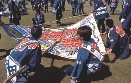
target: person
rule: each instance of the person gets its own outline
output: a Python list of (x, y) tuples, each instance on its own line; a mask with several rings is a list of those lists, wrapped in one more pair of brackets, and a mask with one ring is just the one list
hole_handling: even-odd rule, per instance
[(127, 58), (128, 56), (129, 58), (129, 40), (128, 36), (122, 28), (118, 26), (114, 26), (114, 23), (112, 19), (107, 19), (106, 21), (106, 25), (109, 29), (108, 38), (106, 42), (106, 43), (109, 47), (109, 51), (108, 49), (106, 53), (108, 54), (112, 52), (115, 54), (115, 58), (117, 58), (121, 60), (123, 60)]
[[(67, 67), (64, 71), (67, 75), (71, 76), (72, 80), (71, 78), (71, 83), (76, 83), (76, 81), (79, 81), (81, 83), (88, 83), (90, 82), (90, 78), (94, 73), (95, 75), (95, 72), (99, 70), (101, 66), (101, 64), (104, 58), (103, 57), (99, 51), (99, 49), (93, 39), (91, 38), (92, 32), (91, 28), (88, 26), (87, 25), (79, 27), (77, 31), (77, 35), (78, 39), (80, 39), (83, 43), (84, 44), (80, 47), (79, 47), (77, 56), (76, 61), (74, 65), (75, 66), (71, 66)], [(97, 52), (96, 54), (94, 53)]]
[(77, 0), (76, 7), (77, 13), (80, 17), (81, 15), (81, 9), (82, 5), (81, 7), (82, 1), (83, 0)]
[(21, 15), (27, 15), (28, 14), (27, 9), (26, 7), (22, 8), (22, 5), (21, 0), (18, 4), (18, 6), (17, 6)]
[(4, 6), (0, 0), (0, 13), (1, 11), (3, 16), (4, 14)]
[(76, 12), (77, 0), (71, 0), (72, 11), (72, 15), (75, 16), (76, 14)]
[(84, 14), (85, 14), (84, 11), (84, 4), (86, 4), (82, 2), (80, 8), (81, 13)]
[(94, 0), (88, 0), (89, 6), (92, 6), (92, 1)]
[(18, 7), (20, 14), (23, 14), (23, 10), (21, 0), (18, 4)]
[(25, 0), (21, 0), (22, 2), (22, 6), (25, 7)]
[[(30, 37), (26, 37), (22, 39), (20, 39), (22, 40), (18, 42), (17, 46), (13, 49), (11, 50), (10, 55), (6, 57), (5, 62), (7, 77), (7, 78), (20, 69), (22, 66), (27, 65), (22, 71), (22, 72), (18, 74), (9, 81), (8, 83), (17, 83), (21, 82), (22, 83), (26, 83), (28, 79), (28, 73), (33, 71), (36, 72), (34, 73), (39, 72), (37, 68), (39, 68), (41, 61), (42, 54), (41, 53), (41, 47), (39, 43), (38, 44), (38, 39), (41, 37), (42, 33), (42, 28), (38, 26), (33, 26), (31, 29), (31, 35)], [(8, 25), (3, 25), (4, 28), (8, 27)]]
[(44, 13), (48, 12), (48, 0), (44, 0), (45, 8)]
[(38, 8), (37, 3), (35, 0), (31, 0), (32, 9), (33, 11)]
[(127, 34), (129, 38), (130, 37), (130, 33), (131, 21), (131, 1), (130, 0), (126, 0), (126, 4), (122, 10), (122, 12), (120, 14), (119, 19), (122, 23), (122, 27)]
[(10, 0), (9, 5), (8, 3), (9, 12), (10, 10), (9, 21), (10, 23), (14, 23), (15, 25), (19, 25), (20, 24), (19, 21), (21, 20), (21, 16), (18, 8), (13, 0)]
[(54, 4), (54, 8), (56, 12), (56, 23), (57, 25), (61, 25), (61, 22), (60, 21), (63, 16), (62, 11), (63, 7), (62, 9), (62, 0), (56, 0)]
[(93, 12), (91, 13), (96, 12), (95, 15), (95, 19), (98, 20), (98, 28), (100, 32), (100, 28), (102, 24), (102, 30), (101, 34), (105, 34), (105, 23), (104, 25), (105, 18), (108, 18), (109, 16), (108, 10), (107, 9), (105, 0), (94, 0), (94, 10), (90, 12)]
[(42, 4), (42, 0), (37, 0), (37, 3), (39, 10), (43, 11)]
[(113, 16), (114, 14), (114, 12), (117, 7), (118, 1), (119, 0), (110, 0), (110, 8), (111, 10), (110, 11)]
[(126, 4), (126, 0), (121, 0), (121, 1), (122, 6), (121, 4), (122, 10)]
[(39, 8), (36, 9), (36, 13), (34, 17), (33, 19), (32, 17), (32, 20), (34, 25), (37, 25), (45, 23), (44, 14), (41, 12), (40, 12)]
[(61, 5), (62, 3), (62, 10), (64, 13), (65, 9), (65, 0), (62, 0)]
[(109, 6), (110, 4), (110, 0), (106, 0), (106, 1), (108, 4)]

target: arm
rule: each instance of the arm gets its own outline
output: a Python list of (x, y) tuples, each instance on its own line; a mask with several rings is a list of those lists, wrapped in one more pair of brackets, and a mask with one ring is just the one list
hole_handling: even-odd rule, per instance
[(127, 16), (130, 11), (131, 7), (129, 3), (125, 3), (127, 4), (125, 5), (123, 10), (122, 11), (122, 17), (127, 17)]
[(37, 15), (35, 13), (34, 19), (37, 24)]
[(58, 3), (57, 0), (56, 0), (54, 6), (54, 7), (56, 11), (58, 7)]
[(118, 35), (116, 31), (113, 31), (111, 36), (109, 40), (110, 42), (110, 48), (111, 49), (107, 50), (106, 54), (108, 54), (112, 52), (112, 50), (116, 44), (118, 40), (119, 36), (119, 33)]

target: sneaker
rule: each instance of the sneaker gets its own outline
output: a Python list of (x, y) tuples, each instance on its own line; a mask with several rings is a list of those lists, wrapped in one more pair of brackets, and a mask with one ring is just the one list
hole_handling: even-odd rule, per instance
[(118, 57), (118, 59), (123, 60), (125, 59), (122, 57)]

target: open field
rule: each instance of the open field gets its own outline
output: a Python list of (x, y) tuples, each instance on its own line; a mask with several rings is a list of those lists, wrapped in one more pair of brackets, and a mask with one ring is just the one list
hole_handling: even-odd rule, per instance
[[(70, 77), (64, 74), (63, 70), (64, 70), (66, 66), (70, 65), (74, 65), (74, 61), (68, 60), (60, 57), (56, 57), (48, 54), (44, 54), (47, 56), (52, 56), (50, 57), (43, 57), (42, 59), (42, 63), (40, 64), (44, 65), (45, 69), (45, 70), (44, 74), (43, 71), (39, 77), (37, 77), (32, 75), (30, 78), (31, 79), (30, 83), (70, 83)], [(131, 83), (131, 57), (129, 57), (129, 58), (122, 61), (120, 60), (116, 60), (115, 62), (103, 62), (103, 65), (101, 71), (98, 72), (94, 78), (93, 78), (91, 83)], [(53, 8), (51, 7), (49, 7), (49, 11), (48, 13), (44, 13), (44, 11), (42, 11), (44, 14), (46, 23), (46, 27), (51, 28), (63, 28), (70, 25), (75, 23), (79, 21), (85, 17), (86, 16), (77, 16), (73, 17), (71, 13), (71, 5), (66, 2), (66, 6), (65, 7), (66, 11), (63, 13), (63, 17), (61, 21), (62, 25), (63, 26), (56, 26), (55, 21), (55, 17), (51, 12)], [(0, 32), (2, 35), (1, 39), (0, 40), (0, 49), (4, 49), (8, 51), (9, 50), (15, 47), (16, 43), (16, 41), (12, 39), (4, 32), (3, 28), (0, 27)], [(31, 21), (34, 16), (35, 13), (36, 12), (32, 11), (30, 3), (25, 7), (27, 7), (29, 14), (30, 15), (23, 15), (21, 20), (20, 23), (21, 25), (26, 26), (33, 26), (32, 21)], [(121, 26), (121, 24), (118, 19), (121, 11), (121, 4), (120, 2), (115, 12), (115, 15), (110, 15), (110, 18), (114, 20), (115, 24)], [(0, 60), (0, 83), (2, 83), (6, 77), (6, 72), (4, 62), (6, 60), (2, 59), (4, 60)], [(86, 13), (90, 13), (91, 10), (93, 10), (93, 6), (89, 6), (87, 1), (85, 5), (84, 3), (84, 12)], [(112, 61), (114, 58), (114, 54), (108, 54), (110, 61)], [(6, 23), (8, 23), (8, 17), (2, 17), (2, 21), (3, 21)], [(6, 54), (6, 52), (4, 51), (0, 52), (0, 56), (2, 56)], [(106, 35), (104, 35), (102, 36), (104, 43), (106, 40)], [(107, 4), (108, 10), (109, 11), (111, 10)], [(53, 64), (52, 63), (53, 59), (51, 58), (55, 58)], [(131, 44), (130, 47), (131, 49)], [(45, 74), (46, 72), (46, 76)]]

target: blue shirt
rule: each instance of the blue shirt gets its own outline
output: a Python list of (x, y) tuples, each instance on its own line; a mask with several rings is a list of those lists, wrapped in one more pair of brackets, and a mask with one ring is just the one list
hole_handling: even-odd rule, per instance
[[(93, 62), (98, 63), (100, 62), (95, 58), (94, 57), (90, 52), (80, 47), (78, 51), (77, 59), (76, 60), (73, 71), (72, 70), (71, 76), (76, 78), (80, 78), (80, 77), (84, 72), (86, 75), (87, 72), (87, 68), (88, 70), (87, 65), (87, 64), (91, 63), (95, 63)], [(84, 44), (88, 45), (95, 44), (93, 40), (93, 39), (88, 40), (90, 41), (84, 41)]]
[(94, 0), (94, 11), (96, 12), (95, 15), (95, 19), (98, 20), (105, 18), (108, 18), (109, 16), (109, 12), (108, 14), (107, 8), (103, 2), (102, 0)]

